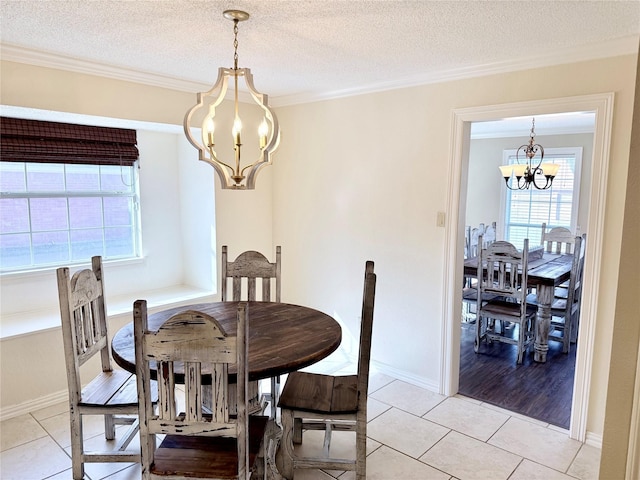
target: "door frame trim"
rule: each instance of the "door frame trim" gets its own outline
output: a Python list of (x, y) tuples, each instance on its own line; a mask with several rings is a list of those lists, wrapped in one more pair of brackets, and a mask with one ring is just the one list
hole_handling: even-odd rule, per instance
[(445, 231), (444, 254), (445, 262), (454, 268), (445, 268), (445, 288), (442, 308), (445, 320), (442, 337), (440, 383), (440, 394), (451, 395), (457, 393), (459, 385), (461, 297), (463, 258), (464, 207), (466, 203), (466, 187), (469, 156), (470, 130), (471, 122), (497, 120), (510, 117), (582, 111), (593, 111), (596, 117), (595, 124), (589, 202), (589, 213), (586, 231), (588, 240), (585, 261), (580, 328), (579, 332), (569, 437), (585, 443), (592, 370), (593, 356), (604, 229), (606, 199), (613, 118), (614, 93), (597, 94), (456, 109), (452, 111), (450, 155), (451, 161), (448, 168), (447, 201), (450, 216)]

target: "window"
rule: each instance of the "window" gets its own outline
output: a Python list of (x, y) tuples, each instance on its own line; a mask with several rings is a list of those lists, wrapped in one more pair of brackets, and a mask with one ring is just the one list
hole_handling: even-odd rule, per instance
[[(576, 231), (580, 181), (580, 169), (582, 153), (582, 147), (573, 148), (551, 148), (545, 149), (545, 163), (555, 163), (561, 166), (553, 182), (552, 187), (546, 190), (539, 190), (534, 187), (526, 190), (514, 190), (506, 189), (504, 216), (504, 225), (505, 239), (522, 249), (524, 239), (529, 237), (530, 245), (539, 245), (542, 233), (541, 226), (543, 222), (547, 224), (547, 229), (559, 226), (568, 227), (571, 231)], [(516, 162), (516, 150), (509, 150), (504, 152), (504, 164), (512, 164)]]
[(134, 167), (51, 164), (16, 162), (0, 162), (0, 187), (2, 194), (0, 201), (0, 269), (4, 271), (88, 261), (93, 255), (101, 255), (106, 259), (138, 257), (137, 223), (138, 197)]
[[(139, 202), (137, 174), (134, 164), (138, 149), (128, 151), (117, 141), (110, 144), (115, 147), (115, 154), (108, 154), (109, 144), (104, 135), (125, 132), (128, 137), (132, 131), (135, 144), (135, 131), (2, 118), (3, 145), (0, 166), (0, 272), (19, 271), (85, 262), (95, 255), (101, 255), (105, 260), (138, 257), (140, 252), (139, 223)], [(94, 138), (87, 141), (87, 134), (91, 134)], [(66, 137), (61, 139), (61, 131)]]

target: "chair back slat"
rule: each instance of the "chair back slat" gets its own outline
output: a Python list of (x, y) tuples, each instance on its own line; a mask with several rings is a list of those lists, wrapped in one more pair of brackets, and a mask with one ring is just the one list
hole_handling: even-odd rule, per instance
[(212, 365), (212, 396), (211, 413), (213, 417), (213, 421), (220, 422), (228, 422), (229, 414), (229, 405), (227, 399), (229, 395), (228, 384), (225, 380), (228, 376), (228, 364), (224, 363), (220, 363)]
[[(281, 246), (276, 246), (276, 261), (272, 263), (262, 254), (256, 251), (247, 251), (242, 253), (232, 262), (228, 261), (228, 249), (226, 245), (222, 247), (222, 274), (221, 297), (222, 301), (273, 301), (280, 302), (281, 290), (280, 284), (281, 270)], [(229, 299), (228, 286), (230, 280), (232, 287), (231, 296)], [(275, 288), (274, 296), (272, 296), (272, 283)], [(260, 291), (257, 290), (260, 285)]]
[(188, 422), (199, 422), (203, 421), (202, 410), (202, 404), (203, 400), (201, 392), (201, 381), (197, 380), (200, 379), (202, 374), (200, 362), (185, 362), (184, 366), (186, 398), (185, 413), (185, 420)]
[(173, 362), (159, 361), (157, 365), (158, 396), (159, 400), (158, 405), (158, 413), (160, 419), (167, 420), (171, 420), (176, 417), (175, 404), (175, 392), (174, 373)]

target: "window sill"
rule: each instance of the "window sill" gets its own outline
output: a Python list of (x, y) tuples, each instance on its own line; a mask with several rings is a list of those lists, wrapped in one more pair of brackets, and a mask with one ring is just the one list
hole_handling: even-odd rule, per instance
[[(19, 279), (37, 276), (48, 276), (55, 275), (56, 269), (62, 266), (69, 267), (73, 272), (78, 269), (83, 268), (91, 268), (91, 261), (69, 263), (68, 264), (23, 270), (6, 271), (0, 272), (0, 276), (4, 279)], [(145, 260), (145, 256), (122, 259), (108, 260), (103, 260), (103, 267), (108, 268), (112, 266), (122, 266), (142, 264)]]
[[(168, 308), (182, 304), (204, 302), (213, 300), (213, 292), (206, 290), (184, 285), (178, 285), (171, 287), (150, 291), (143, 291), (111, 298), (107, 298), (107, 315), (111, 317), (122, 315), (131, 314), (133, 302), (138, 299), (147, 299), (149, 309)], [(0, 339), (3, 340), (60, 328), (60, 316), (58, 308), (47, 309), (14, 313), (10, 315), (2, 315), (0, 322)]]

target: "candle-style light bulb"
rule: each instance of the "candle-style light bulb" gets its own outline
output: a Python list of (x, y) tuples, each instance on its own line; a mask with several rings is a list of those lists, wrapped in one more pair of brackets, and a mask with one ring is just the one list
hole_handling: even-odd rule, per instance
[(263, 149), (266, 147), (267, 143), (268, 125), (265, 118), (264, 118), (259, 126), (258, 131), (260, 139), (260, 148)]
[(214, 145), (214, 136), (215, 126), (213, 120), (210, 116), (207, 120), (206, 125), (207, 136), (208, 146), (210, 147)]
[(239, 117), (236, 117), (234, 121), (232, 132), (234, 139), (235, 144), (237, 145), (241, 145), (241, 137), (242, 123)]

